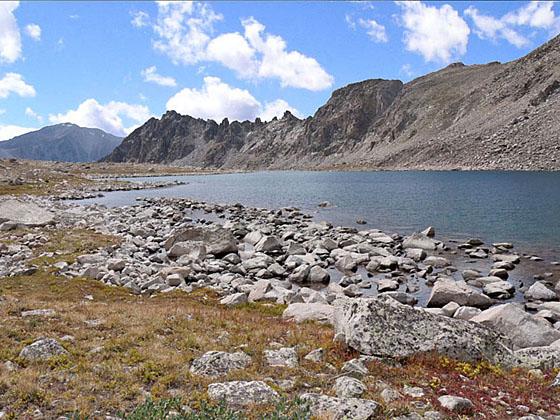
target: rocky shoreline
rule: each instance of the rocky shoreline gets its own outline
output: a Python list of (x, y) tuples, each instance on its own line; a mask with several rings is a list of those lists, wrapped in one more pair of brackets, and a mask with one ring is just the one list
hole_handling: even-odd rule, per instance
[[(46, 241), (42, 229), (85, 228), (119, 238), (120, 243), (88, 254), (78, 255), (74, 263), (57, 262), (52, 268), (58, 275), (70, 278), (87, 277), (141, 295), (150, 295), (180, 290), (188, 293), (201, 289), (211, 290), (221, 296), (220, 304), (229, 307), (250, 303), (271, 303), (285, 305), (283, 318), (297, 323), (311, 321), (331, 324), (335, 331), (335, 339), (362, 355), (342, 372), (336, 398), (324, 395), (304, 395), (316, 413), (346, 414), (354, 418), (368, 418), (378, 410), (376, 401), (359, 400), (361, 385), (359, 372), (370, 358), (390, 360), (433, 352), (456, 359), (471, 362), (481, 360), (507, 367), (520, 367), (541, 371), (560, 367), (560, 287), (557, 263), (544, 262), (537, 256), (515, 254), (514, 244), (498, 243), (487, 246), (475, 238), (459, 244), (439, 241), (433, 228), (408, 236), (386, 233), (376, 229), (360, 230), (321, 222), (293, 207), (273, 210), (246, 207), (241, 204), (221, 205), (186, 199), (168, 198), (138, 198), (138, 205), (112, 208), (97, 205), (83, 206), (59, 199), (80, 196), (72, 191), (65, 196), (0, 201), (0, 231), (7, 233), (19, 227), (33, 228), (31, 233), (9, 236), (9, 243), (0, 244), (0, 277), (31, 275), (38, 269), (32, 263), (33, 249)], [(275, 398), (275, 391), (265, 384), (253, 381), (241, 384), (217, 383), (208, 386), (208, 396), (217, 400), (244, 400), (248, 404)], [(191, 371), (242, 369), (247, 355), (220, 354), (211, 356), (207, 354), (192, 364)], [(529, 262), (547, 265), (522, 287), (523, 302), (511, 302), (517, 285), (509, 281), (510, 274)], [(452, 411), (469, 412), (472, 403), (457, 396), (444, 395), (441, 406)], [(24, 354), (60, 354), (57, 341), (35, 342)], [(281, 348), (266, 356), (279, 365), (297, 364), (293, 349)], [(470, 269), (458, 270), (455, 265), (458, 260), (485, 262), (485, 271)], [(426, 307), (418, 304), (418, 294), (426, 287), (429, 291)], [(46, 252), (38, 256), (48, 258), (55, 254)]]

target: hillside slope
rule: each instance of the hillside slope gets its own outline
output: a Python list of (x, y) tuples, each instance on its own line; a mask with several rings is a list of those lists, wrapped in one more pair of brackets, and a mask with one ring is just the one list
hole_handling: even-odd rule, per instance
[(0, 157), (13, 157), (25, 159), (76, 162), (83, 162), (96, 161), (110, 153), (120, 144), (122, 138), (114, 136), (99, 129), (93, 128), (85, 128), (69, 123), (64, 123), (42, 128), (36, 131), (24, 134), (7, 141), (0, 142)]
[(172, 163), (198, 166), (249, 169), (313, 168), (474, 169), (560, 169), (560, 38), (558, 36), (524, 57), (506, 64), (496, 63), (466, 66), (458, 62), (404, 84), (397, 80), (367, 80), (335, 90), (328, 102), (311, 117), (301, 121), (287, 111), (283, 118), (266, 122), (217, 122), (198, 119), (168, 111), (160, 120), (153, 118), (129, 135), (106, 160), (112, 161)]

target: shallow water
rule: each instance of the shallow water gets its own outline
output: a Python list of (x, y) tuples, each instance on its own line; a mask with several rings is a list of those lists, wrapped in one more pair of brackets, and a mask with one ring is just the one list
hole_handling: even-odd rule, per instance
[[(552, 256), (560, 246), (560, 172), (482, 172), (430, 171), (376, 172), (336, 172), (276, 171), (235, 174), (165, 177), (161, 180), (181, 180), (188, 184), (164, 189), (105, 193), (105, 197), (80, 201), (83, 203), (94, 203), (117, 206), (134, 204), (137, 196), (158, 196), (185, 197), (223, 204), (239, 202), (245, 205), (272, 208), (295, 206), (315, 215), (317, 219), (329, 221), (337, 225), (357, 226), (356, 219), (364, 219), (368, 224), (362, 228), (377, 228), (390, 232), (409, 233), (433, 224), (439, 237), (464, 239), (468, 237), (479, 237), (488, 242), (512, 242), (523, 249)], [(316, 206), (326, 200), (333, 206), (325, 209)], [(138, 181), (150, 181), (150, 178), (134, 178)]]

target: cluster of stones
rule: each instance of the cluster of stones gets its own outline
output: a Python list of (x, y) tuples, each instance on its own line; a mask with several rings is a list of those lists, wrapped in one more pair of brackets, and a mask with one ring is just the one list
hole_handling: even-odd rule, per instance
[[(224, 206), (184, 199), (154, 198), (141, 200), (138, 205), (110, 209), (95, 205), (87, 207), (56, 203), (57, 222), (119, 236), (121, 244), (78, 257), (75, 264), (59, 263), (56, 267), (61, 275), (90, 277), (110, 285), (127, 287), (132, 293), (148, 294), (179, 289), (189, 292), (197, 288), (210, 288), (222, 295), (221, 304), (230, 306), (251, 302), (274, 302), (288, 305), (282, 317), (298, 322), (313, 320), (333, 324), (338, 340), (362, 354), (362, 358), (349, 362), (353, 366), (375, 358), (393, 358), (434, 351), (461, 360), (486, 360), (506, 366), (521, 366), (537, 369), (560, 368), (560, 305), (549, 275), (540, 276), (525, 292), (526, 303), (499, 303), (512, 296), (514, 286), (506, 280), (522, 258), (512, 252), (512, 244), (498, 243), (489, 248), (475, 238), (458, 246), (468, 260), (491, 259), (493, 263), (487, 274), (472, 270), (457, 271), (453, 266), (450, 246), (434, 239), (433, 228), (405, 237), (373, 229), (361, 230), (316, 222), (296, 208), (273, 210), (245, 207), (240, 204)], [(358, 376), (344, 374), (337, 379), (334, 389), (337, 397), (313, 394), (303, 395), (317, 413), (330, 413), (340, 417), (369, 418), (377, 411), (378, 403), (358, 398), (366, 389)], [(208, 387), (209, 397), (237, 404), (272, 401), (278, 394), (263, 381), (243, 382), (216, 382)], [(245, 353), (208, 352), (192, 363), (191, 373), (219, 377), (231, 369), (242, 369), (252, 362)], [(0, 251), (3, 267), (28, 258), (34, 245), (44, 241), (44, 236), (33, 234), (24, 238), (23, 244), (5, 246)], [(271, 366), (293, 368), (299, 364), (297, 352), (291, 348), (268, 349), (263, 356)], [(441, 396), (441, 406), (451, 410), (465, 411), (473, 405), (457, 396)], [(420, 288), (432, 287), (426, 308), (416, 306)], [(307, 360), (322, 358), (320, 349), (306, 356)], [(4, 221), (11, 228), (18, 224), (13, 219)], [(388, 390), (385, 394), (390, 398), (398, 391)], [(7, 275), (23, 274), (17, 268)], [(48, 350), (57, 347), (47, 341)]]
[(78, 189), (74, 188), (57, 195), (56, 198), (60, 200), (79, 200), (103, 197), (105, 192), (126, 191), (130, 191), (150, 189), (165, 188), (184, 184), (184, 182), (175, 180), (167, 181), (152, 181), (148, 182), (144, 181), (128, 182), (109, 180), (98, 180), (98, 178), (94, 184), (84, 186)]

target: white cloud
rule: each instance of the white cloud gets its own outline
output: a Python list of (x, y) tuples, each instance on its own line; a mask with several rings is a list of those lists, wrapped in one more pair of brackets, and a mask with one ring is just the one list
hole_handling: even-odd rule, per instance
[(411, 65), (408, 63), (401, 65), (400, 72), (402, 73), (408, 77), (410, 77), (414, 76), (415, 73), (414, 72)]
[(149, 16), (146, 12), (140, 11), (136, 11), (138, 12), (131, 13), (132, 17), (131, 22), (132, 25), (137, 28), (141, 28), (149, 25)]
[[(100, 104), (94, 99), (91, 98), (84, 101), (74, 110), (70, 110), (63, 114), (49, 115), (49, 121), (53, 123), (61, 123), (70, 122), (85, 127), (99, 128), (105, 131), (118, 136), (122, 136), (126, 135), (150, 118), (151, 114), (147, 106), (143, 105), (131, 104), (123, 102), (112, 101), (104, 105)], [(134, 124), (126, 128), (123, 118)]]
[(21, 75), (17, 73), (13, 73), (9, 72), (11, 73), (6, 73), (2, 79), (0, 79), (0, 98), (7, 98), (12, 92), (22, 97), (32, 97), (36, 95), (36, 92), (33, 86), (26, 83)]
[(245, 30), (245, 38), (256, 53), (260, 55), (258, 59), (258, 69), (257, 76), (261, 78), (275, 78), (279, 79), (283, 87), (291, 87), (302, 88), (314, 91), (323, 90), (333, 85), (333, 77), (324, 70), (316, 60), (297, 51), (288, 51), (286, 42), (280, 36), (264, 33), (266, 27), (251, 17), (242, 22)]
[(470, 29), (464, 20), (452, 6), (445, 4), (440, 7), (427, 5), (419, 1), (398, 1), (397, 3), (403, 11), (401, 22), (405, 29), (404, 37), (405, 47), (409, 51), (421, 54), (426, 61), (436, 61), (447, 63), (457, 57), (466, 54)]
[(280, 80), (281, 85), (317, 91), (333, 86), (333, 78), (320, 65), (316, 60), (297, 51), (289, 50), (285, 41), (281, 36), (265, 33), (265, 26), (252, 18), (241, 21), (245, 33), (233, 32), (214, 36), (214, 24), (223, 19), (222, 15), (215, 13), (208, 4), (185, 2), (158, 2), (158, 15), (153, 28), (156, 38), (153, 42), (153, 48), (167, 55), (174, 64), (194, 65), (204, 62), (217, 62), (232, 70), (241, 78), (257, 80), (267, 78)]
[(295, 115), (299, 115), (299, 112), (285, 101), (280, 99), (263, 105), (248, 91), (230, 86), (216, 77), (204, 77), (204, 83), (201, 89), (185, 88), (170, 98), (166, 106), (168, 110), (174, 110), (182, 114), (198, 118), (209, 119), (219, 122), (226, 118), (239, 121), (250, 120), (260, 117), (265, 120), (271, 119), (275, 116), (281, 117), (287, 109)]
[(10, 140), (14, 137), (33, 131), (37, 130), (37, 128), (32, 128), (13, 125), (0, 125), (0, 141)]
[(13, 13), (17, 8), (20, 3), (17, 1), (0, 1), (0, 62), (11, 63), (15, 62), (21, 55), (21, 38), (16, 18)]
[(40, 26), (36, 24), (29, 24), (25, 26), (25, 30), (26, 34), (34, 40), (36, 41), (40, 41), (41, 39), (41, 35), (42, 31)]
[(290, 106), (285, 100), (281, 99), (277, 99), (277, 100), (270, 102), (265, 103), (264, 107), (263, 107), (258, 116), (264, 121), (269, 121), (276, 117), (281, 118), (286, 111), (290, 111), (294, 115), (299, 118), (302, 118), (298, 110)]
[(549, 29), (558, 24), (558, 19), (552, 9), (554, 2), (552, 1), (531, 1), (525, 6), (513, 12), (506, 14), (502, 19), (509, 24), (521, 26), (522, 25), (531, 26), (529, 27), (544, 29)]
[(356, 30), (358, 25), (366, 30), (367, 35), (369, 36), (371, 40), (377, 43), (384, 43), (388, 42), (388, 38), (385, 26), (379, 23), (375, 19), (370, 19), (358, 18), (357, 24), (352, 14), (345, 15), (345, 20), (348, 25), (352, 30)]
[(228, 68), (234, 71), (240, 76), (246, 78), (255, 77), (258, 73), (258, 64), (255, 58), (255, 51), (241, 34), (236, 33), (228, 33), (220, 35), (210, 41), (207, 48), (207, 54), (206, 58), (211, 61), (216, 61)]
[(156, 23), (153, 28), (158, 38), (153, 44), (155, 49), (169, 56), (174, 64), (195, 64), (205, 59), (207, 43), (211, 40), (209, 35), (213, 30), (214, 22), (221, 20), (222, 16), (216, 13), (206, 4), (187, 2), (158, 2), (158, 15)]
[(560, 20), (552, 10), (553, 2), (547, 1), (545, 2), (533, 1), (526, 5), (499, 18), (482, 14), (474, 7), (470, 6), (464, 13), (471, 18), (475, 26), (474, 33), (481, 39), (488, 39), (495, 42), (499, 39), (504, 39), (511, 44), (519, 48), (526, 46), (530, 43), (529, 39), (516, 29), (523, 26), (536, 29), (543, 29), (550, 30), (554, 33), (560, 32)]
[(384, 43), (388, 42), (388, 38), (386, 32), (386, 28), (373, 19), (364, 19), (360, 18), (358, 21), (359, 25), (365, 29), (368, 35), (374, 42), (379, 43)]
[(32, 108), (28, 107), (25, 110), (25, 115), (31, 118), (35, 119), (39, 122), (41, 122), (43, 121), (43, 117), (34, 111)]
[(142, 70), (141, 74), (146, 82), (151, 82), (157, 84), (161, 86), (174, 87), (177, 85), (176, 80), (172, 77), (167, 76), (163, 76), (157, 73), (157, 69), (156, 66), (152, 66)]

